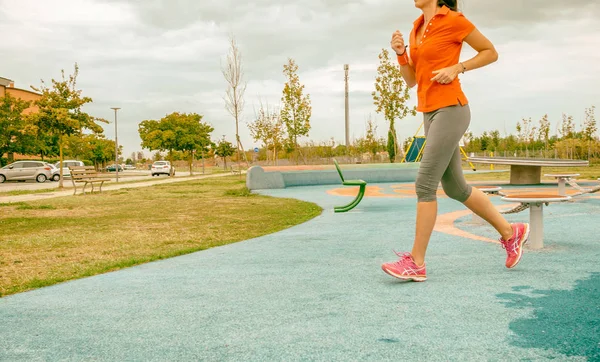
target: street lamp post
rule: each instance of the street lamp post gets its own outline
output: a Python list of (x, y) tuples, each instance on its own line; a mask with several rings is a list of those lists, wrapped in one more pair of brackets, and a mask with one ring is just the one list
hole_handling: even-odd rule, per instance
[(119, 182), (118, 159), (118, 145), (117, 126), (117, 111), (121, 108), (117, 107), (111, 107), (111, 109), (113, 109), (115, 113), (115, 164), (116, 178), (116, 182)]

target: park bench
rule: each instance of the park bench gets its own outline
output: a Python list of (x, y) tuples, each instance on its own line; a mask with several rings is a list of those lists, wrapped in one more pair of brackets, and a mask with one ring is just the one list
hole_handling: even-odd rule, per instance
[(539, 249), (543, 248), (543, 205), (547, 206), (551, 203), (560, 202), (565, 202), (571, 200), (570, 196), (553, 195), (543, 194), (516, 194), (514, 195), (507, 195), (502, 197), (502, 200), (508, 202), (519, 202), (518, 206), (509, 210), (500, 212), (503, 214), (508, 214), (517, 213), (530, 208), (530, 234), (528, 244), (531, 249)]
[(71, 166), (69, 167), (71, 174), (71, 179), (74, 187), (74, 191), (73, 195), (77, 194), (77, 183), (84, 183), (82, 190), (83, 194), (86, 194), (85, 189), (88, 183), (92, 185), (92, 192), (94, 192), (94, 183), (100, 183), (99, 190), (102, 193), (102, 187), (103, 183), (111, 180), (108, 178), (103, 178), (96, 170), (94, 166)]
[(470, 157), (468, 160), (473, 163), (483, 164), (504, 165), (510, 165), (510, 184), (514, 185), (541, 184), (541, 167), (585, 167), (589, 166), (589, 161), (575, 160), (542, 159), (530, 158), (516, 158), (494, 157)]
[(334, 211), (337, 213), (350, 211), (351, 210), (358, 205), (364, 196), (366, 189), (367, 182), (360, 180), (345, 180), (339, 165), (337, 161), (334, 159), (334, 163), (338, 173), (344, 186), (359, 186), (359, 190), (358, 194), (354, 200), (348, 204), (344, 206), (338, 206), (334, 207)]
[(241, 168), (236, 165), (231, 165), (230, 168), (230, 172), (233, 174), (241, 174)]

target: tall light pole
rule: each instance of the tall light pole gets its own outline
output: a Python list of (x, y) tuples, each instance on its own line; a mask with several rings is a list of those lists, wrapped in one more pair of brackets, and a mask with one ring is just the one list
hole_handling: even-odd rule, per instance
[(118, 166), (119, 168), (118, 161), (118, 145), (117, 126), (117, 111), (121, 108), (117, 107), (111, 107), (111, 109), (113, 109), (115, 113), (115, 164), (116, 178), (116, 182), (119, 182), (119, 173)]
[(347, 152), (350, 145), (349, 132), (349, 98), (348, 91), (349, 93), (348, 81), (348, 77), (349, 65), (345, 63), (344, 67), (345, 73), (345, 136), (346, 148)]

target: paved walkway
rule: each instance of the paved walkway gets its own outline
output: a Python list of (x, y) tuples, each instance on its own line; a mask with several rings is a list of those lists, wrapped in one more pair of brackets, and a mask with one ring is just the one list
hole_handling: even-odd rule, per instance
[[(222, 173), (222, 174), (190, 176), (186, 177), (166, 178), (160, 178), (153, 180), (129, 183), (106, 182), (102, 188), (103, 191), (116, 190), (124, 188), (133, 188), (146, 187), (155, 185), (189, 181), (217, 177), (231, 176), (231, 173)], [(36, 193), (11, 196), (0, 196), (0, 203), (7, 203), (26, 202), (73, 195), (73, 188), (69, 188), (63, 191), (56, 191), (44, 193)], [(86, 193), (91, 191), (91, 187), (89, 184), (86, 188)], [(81, 194), (81, 186), (78, 186), (77, 194)], [(96, 185), (94, 190), (98, 191), (98, 186)]]
[[(392, 250), (409, 250), (414, 230), (416, 198), (412, 195), (395, 191), (410, 186), (381, 184), (378, 191), (395, 197), (367, 197), (351, 213), (333, 214), (332, 206), (346, 203), (351, 196), (339, 196), (331, 192), (338, 187), (304, 187), (264, 192), (275, 197), (291, 197), (316, 202), (325, 209), (322, 215), (306, 223), (275, 234), (162, 261), (53, 286), (0, 299), (0, 361), (60, 360), (133, 361), (137, 360), (270, 361), (440, 361), (523, 360), (600, 361), (600, 245), (599, 240), (600, 198), (589, 198), (546, 208), (546, 249), (526, 252), (517, 269), (507, 270), (504, 266), (505, 252), (494, 240), (498, 237), (489, 226), (474, 224), (462, 206), (446, 198), (439, 198), (440, 218), (428, 251), (428, 281), (424, 283), (402, 283), (381, 272), (380, 263), (395, 259)], [(511, 221), (527, 219), (527, 213), (508, 216)], [(453, 230), (463, 231), (465, 235), (456, 235)], [(493, 197), (498, 206), (505, 204)]]

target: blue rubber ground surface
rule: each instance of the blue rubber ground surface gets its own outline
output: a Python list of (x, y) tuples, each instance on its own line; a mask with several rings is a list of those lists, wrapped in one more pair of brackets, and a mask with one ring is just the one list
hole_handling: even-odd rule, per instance
[[(411, 248), (415, 217), (415, 198), (365, 198), (359, 207), (346, 214), (333, 214), (333, 206), (347, 203), (351, 198), (328, 195), (332, 186), (272, 190), (264, 194), (315, 201), (325, 208), (324, 213), (314, 220), (279, 233), (247, 241), (28, 292), (0, 299), (0, 360), (5, 361), (84, 361), (193, 360), (219, 361), (340, 360), (398, 361), (537, 360), (600, 360), (600, 199), (591, 199), (551, 206), (545, 210), (545, 250), (527, 251), (517, 269), (507, 270), (504, 266), (505, 253), (499, 245), (434, 232), (428, 253), (428, 281), (423, 283), (402, 283), (381, 272), (380, 263), (396, 259), (391, 249), (405, 251)], [(457, 220), (455, 226), (471, 233), (497, 239), (490, 226), (474, 225), (467, 216)], [(464, 209), (460, 204), (441, 197), (440, 214)], [(510, 221), (528, 220), (527, 212), (509, 216)], [(385, 192), (392, 194), (391, 185), (380, 185)]]

